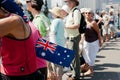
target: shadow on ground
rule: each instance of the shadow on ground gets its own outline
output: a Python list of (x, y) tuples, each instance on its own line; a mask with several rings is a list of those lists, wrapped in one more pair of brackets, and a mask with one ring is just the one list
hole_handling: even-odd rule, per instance
[(112, 71), (106, 72), (107, 71), (103, 72), (100, 71), (104, 70), (109, 68), (107, 67), (111, 68), (109, 67), (114, 68), (120, 68), (120, 65), (116, 64), (109, 64), (111, 63), (107, 64), (109, 63), (106, 64), (96, 65), (94, 69), (95, 71), (94, 75), (93, 76), (85, 77), (81, 77), (81, 80), (120, 80), (120, 71), (119, 73), (117, 72), (110, 72)]
[(100, 64), (95, 66), (94, 70), (97, 70), (98, 71), (107, 69), (107, 67), (112, 68), (120, 68), (120, 65), (118, 64), (104, 63), (106, 64)]
[(94, 76), (90, 77), (86, 77), (80, 79), (82, 80), (120, 80), (119, 77), (118, 73), (114, 72), (95, 72)]

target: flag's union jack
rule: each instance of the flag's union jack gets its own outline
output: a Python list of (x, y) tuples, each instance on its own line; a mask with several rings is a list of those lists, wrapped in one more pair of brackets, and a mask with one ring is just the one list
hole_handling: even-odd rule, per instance
[(37, 46), (35, 47), (40, 47), (44, 49), (45, 51), (48, 50), (52, 53), (54, 53), (55, 49), (56, 51), (56, 46), (58, 45), (48, 42), (50, 41), (46, 41), (41, 38), (37, 41)]

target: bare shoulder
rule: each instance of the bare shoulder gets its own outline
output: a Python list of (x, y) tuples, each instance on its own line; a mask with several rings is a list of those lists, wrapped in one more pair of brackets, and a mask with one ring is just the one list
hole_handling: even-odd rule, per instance
[(20, 17), (17, 15), (12, 15), (14, 16), (10, 16), (5, 18), (0, 19), (0, 27), (3, 26), (7, 27), (8, 25), (9, 27), (12, 26), (14, 27), (14, 25), (18, 25), (21, 21)]
[(22, 20), (23, 19), (19, 19), (21, 18), (17, 15), (13, 15), (5, 18), (0, 19), (0, 35), (1, 37), (10, 33), (14, 30), (20, 26), (22, 26), (23, 25)]
[(96, 21), (92, 21), (93, 28), (95, 26), (96, 28), (97, 24)]
[(93, 26), (94, 25), (97, 24), (96, 21), (92, 21)]

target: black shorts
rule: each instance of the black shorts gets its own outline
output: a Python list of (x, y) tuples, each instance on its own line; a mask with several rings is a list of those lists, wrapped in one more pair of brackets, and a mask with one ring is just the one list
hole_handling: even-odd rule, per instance
[(0, 80), (44, 80), (44, 76), (40, 73), (42, 72), (37, 71), (32, 74), (24, 76), (9, 76), (2, 74), (0, 74)]

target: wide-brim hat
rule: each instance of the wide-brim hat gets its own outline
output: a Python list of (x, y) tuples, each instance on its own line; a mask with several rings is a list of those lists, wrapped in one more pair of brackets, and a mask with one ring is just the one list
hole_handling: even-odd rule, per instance
[(69, 7), (67, 5), (63, 5), (62, 8), (65, 12), (69, 13), (70, 11)]
[(59, 7), (55, 7), (51, 9), (49, 9), (49, 13), (50, 12), (55, 15), (59, 17), (62, 17), (61, 12), (62, 9)]
[(81, 8), (80, 11), (81, 13), (85, 13), (87, 8)]

